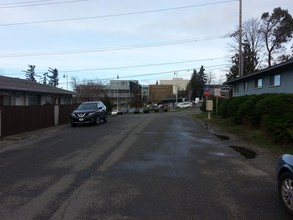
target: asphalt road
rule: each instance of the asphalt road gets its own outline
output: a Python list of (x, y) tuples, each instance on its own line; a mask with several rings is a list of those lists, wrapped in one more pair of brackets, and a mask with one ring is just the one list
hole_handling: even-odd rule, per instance
[[(72, 128), (68, 125), (43, 130), (38, 132), (27, 134), (15, 141), (15, 137), (0, 141), (0, 219), (103, 219), (111, 220), (122, 219), (226, 219), (267, 219), (291, 219), (281, 205), (277, 194), (274, 167), (276, 156), (264, 150), (253, 147), (231, 135), (229, 140), (221, 140), (205, 125), (193, 121), (190, 116), (198, 110), (179, 112), (171, 112), (164, 115), (157, 113), (111, 117), (108, 122), (95, 126), (83, 126)], [(253, 159), (247, 159), (230, 147), (239, 146), (255, 151), (258, 155)]]

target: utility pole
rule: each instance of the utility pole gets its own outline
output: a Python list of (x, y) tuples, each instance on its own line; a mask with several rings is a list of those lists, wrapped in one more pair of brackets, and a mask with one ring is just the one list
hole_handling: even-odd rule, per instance
[(118, 81), (119, 77), (117, 73), (117, 111), (118, 113), (119, 104), (118, 103), (119, 99), (118, 88), (119, 82)]
[(176, 72), (174, 72), (174, 75), (176, 75), (176, 81), (175, 79), (176, 87), (176, 105), (178, 102), (178, 85), (177, 87), (178, 73)]
[(240, 77), (243, 76), (243, 64), (242, 47), (242, 0), (239, 0), (239, 68), (238, 66), (239, 70), (239, 75)]

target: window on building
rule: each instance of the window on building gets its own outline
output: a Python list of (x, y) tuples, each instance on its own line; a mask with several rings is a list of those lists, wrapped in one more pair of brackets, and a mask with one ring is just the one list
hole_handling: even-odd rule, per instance
[(263, 80), (261, 78), (257, 78), (255, 81), (255, 88), (262, 88), (263, 84)]
[(54, 100), (53, 97), (49, 96), (46, 96), (45, 103), (46, 104), (54, 104)]
[(272, 74), (270, 77), (270, 86), (280, 86), (281, 82), (281, 75), (279, 74)]
[(71, 104), (71, 100), (70, 97), (64, 97), (63, 99), (63, 103), (61, 104)]
[(248, 91), (248, 82), (246, 80), (244, 83), (244, 91)]
[(239, 84), (235, 84), (234, 87), (234, 93), (239, 93)]
[(33, 95), (28, 95), (28, 105), (37, 105), (38, 103), (37, 96)]
[(10, 95), (7, 95), (3, 96), (3, 105), (11, 105), (11, 96)]

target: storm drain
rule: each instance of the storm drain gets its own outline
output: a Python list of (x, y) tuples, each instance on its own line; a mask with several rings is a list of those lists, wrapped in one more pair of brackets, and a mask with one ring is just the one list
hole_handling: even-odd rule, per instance
[(235, 146), (230, 146), (231, 148), (239, 153), (243, 156), (248, 159), (253, 159), (258, 155), (255, 152), (243, 147)]

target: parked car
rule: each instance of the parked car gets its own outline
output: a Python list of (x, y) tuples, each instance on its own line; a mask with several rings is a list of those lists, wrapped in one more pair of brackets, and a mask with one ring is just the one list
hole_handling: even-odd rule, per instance
[(281, 156), (280, 156), (277, 162), (276, 171), (277, 171), (278, 185), (278, 192), (282, 203), (287, 211), (292, 215), (293, 215), (293, 155), (289, 154), (285, 154)]
[(157, 104), (149, 104), (151, 105), (147, 105), (147, 107), (150, 111), (159, 112), (160, 108)]
[(122, 115), (123, 113), (123, 111), (122, 111), (118, 109), (119, 110), (115, 109), (113, 111), (112, 109), (111, 115)]
[(99, 101), (94, 101), (90, 102), (84, 102), (79, 105), (78, 108), (71, 113), (71, 124), (72, 126), (76, 126), (80, 124), (97, 124), (101, 121), (107, 122), (107, 111), (106, 107), (103, 102)]
[(193, 106), (192, 102), (180, 102), (182, 103), (177, 103), (176, 107), (177, 106), (179, 108), (191, 108)]
[(129, 108), (128, 111), (128, 113), (134, 113), (136, 109), (137, 108)]

